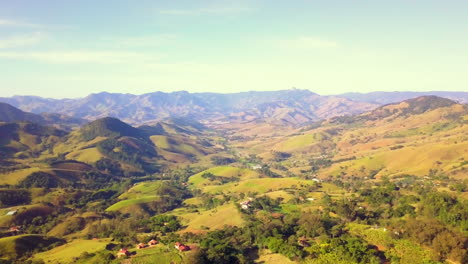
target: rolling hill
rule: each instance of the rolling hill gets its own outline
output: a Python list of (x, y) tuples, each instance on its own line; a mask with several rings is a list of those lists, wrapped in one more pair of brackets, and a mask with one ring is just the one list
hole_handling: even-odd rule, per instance
[[(277, 158), (277, 153), (287, 152), (292, 156), (281, 162), (291, 173), (312, 175), (317, 174), (322, 177), (335, 176), (344, 176), (348, 177), (372, 174), (377, 176), (411, 174), (422, 176), (430, 173), (445, 174), (455, 177), (464, 177), (466, 168), (464, 160), (468, 158), (466, 138), (468, 107), (448, 99), (432, 96), (423, 96), (398, 103), (382, 106), (372, 111), (358, 115), (338, 117), (323, 121), (308, 128), (272, 133), (255, 137), (230, 137), (233, 143), (243, 155), (255, 154), (267, 161), (272, 161)], [(287, 171), (279, 172), (283, 174)]]

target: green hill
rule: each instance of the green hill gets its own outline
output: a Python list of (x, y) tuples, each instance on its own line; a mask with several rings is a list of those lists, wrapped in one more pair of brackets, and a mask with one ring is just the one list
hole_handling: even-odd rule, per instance
[(0, 259), (17, 259), (22, 257), (26, 257), (32, 254), (33, 252), (44, 251), (64, 243), (64, 240), (53, 237), (48, 237), (40, 235), (22, 235), (18, 236), (11, 236), (13, 237), (0, 238)]
[(125, 123), (116, 118), (107, 117), (100, 119), (96, 120), (86, 125), (80, 129), (81, 136), (84, 140), (89, 141), (94, 139), (97, 137), (110, 137), (115, 138), (125, 136), (139, 138), (145, 138), (144, 132)]

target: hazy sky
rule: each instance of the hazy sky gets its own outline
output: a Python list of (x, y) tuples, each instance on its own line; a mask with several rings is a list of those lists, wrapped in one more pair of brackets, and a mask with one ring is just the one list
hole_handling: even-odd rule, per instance
[(292, 87), (307, 89), (320, 94), (335, 94), (352, 91), (357, 92), (406, 90), (419, 91), (437, 90), (448, 91), (468, 91), (468, 1), (394, 0), (390, 1), (364, 0), (321, 1), (305, 0), (300, 1), (252, 0), (183, 1), (127, 0), (98, 1), (94, 0), (6, 0), (0, 2), (0, 96), (25, 95), (38, 95), (48, 97), (81, 97), (101, 91), (139, 94), (156, 91), (223, 92), (288, 89)]

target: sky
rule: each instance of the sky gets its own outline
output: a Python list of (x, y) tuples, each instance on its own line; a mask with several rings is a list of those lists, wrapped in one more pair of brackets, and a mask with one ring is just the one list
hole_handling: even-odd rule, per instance
[(54, 98), (72, 98), (83, 97), (91, 93), (106, 92), (140, 94), (158, 91), (220, 92), (261, 91), (283, 90), (293, 88), (306, 89), (324, 95), (352, 92), (392, 91), (468, 91), (468, 1), (394, 0), (390, 1), (368, 0), (329, 0), (325, 1), (303, 0), (280, 1), (276, 0), (233, 0), (201, 1), (117, 0), (107, 1), (85, 0), (19, 0), (9, 1), (0, 1), (0, 97), (19, 95), (35, 95)]

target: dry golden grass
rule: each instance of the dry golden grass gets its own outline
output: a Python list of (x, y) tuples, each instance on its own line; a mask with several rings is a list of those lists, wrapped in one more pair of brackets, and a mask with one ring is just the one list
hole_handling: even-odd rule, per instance
[(237, 208), (232, 204), (225, 204), (214, 209), (197, 213), (191, 213), (181, 214), (180, 216), (183, 220), (183, 224), (187, 226), (182, 232), (191, 232), (196, 233), (205, 232), (208, 230), (202, 227), (207, 227), (211, 230), (221, 229), (225, 226), (242, 226), (244, 222)]

